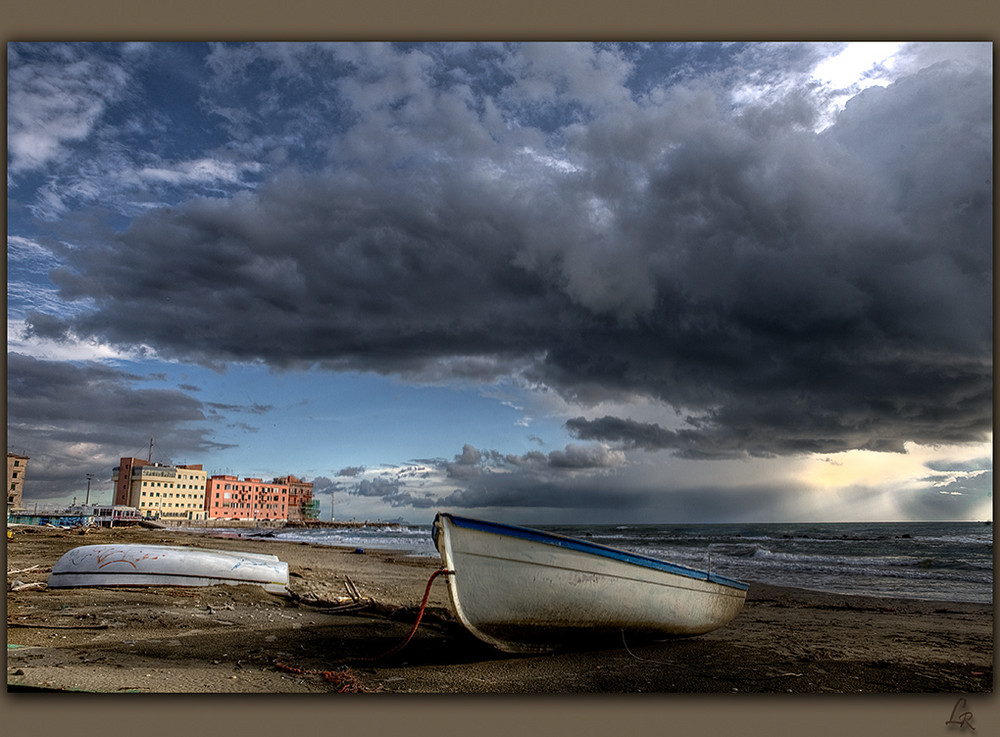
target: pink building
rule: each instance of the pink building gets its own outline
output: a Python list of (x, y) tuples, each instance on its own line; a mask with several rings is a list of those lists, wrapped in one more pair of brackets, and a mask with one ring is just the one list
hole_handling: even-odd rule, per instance
[(289, 499), (289, 489), (287, 484), (263, 482), (260, 478), (246, 478), (241, 480), (231, 475), (212, 475), (206, 483), (205, 504), (206, 515), (208, 519), (273, 520), (287, 520)]
[(273, 483), (288, 486), (288, 514), (287, 518), (289, 522), (301, 522), (318, 518), (319, 508), (318, 501), (314, 501), (312, 495), (313, 484), (291, 475), (274, 479)]

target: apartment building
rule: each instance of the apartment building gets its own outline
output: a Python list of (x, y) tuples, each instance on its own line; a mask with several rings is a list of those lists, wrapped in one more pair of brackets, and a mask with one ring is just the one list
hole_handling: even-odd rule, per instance
[(122, 458), (119, 466), (113, 469), (114, 504), (138, 508), (145, 519), (157, 519), (164, 522), (179, 522), (189, 520), (200, 520), (205, 518), (206, 487), (207, 475), (201, 464), (173, 466), (150, 462), (136, 458)]
[(25, 475), (29, 459), (28, 456), (8, 452), (7, 457), (7, 512), (23, 509), (23, 491)]
[(273, 483), (288, 486), (288, 508), (287, 521), (292, 522), (300, 522), (318, 519), (319, 513), (319, 502), (313, 500), (312, 494), (313, 486), (312, 482), (308, 482), (291, 475), (275, 478)]
[[(265, 482), (259, 478), (247, 478), (241, 479), (233, 475), (212, 475), (207, 481), (205, 500), (205, 509), (208, 519), (227, 519), (265, 521), (276, 520), (287, 520), (289, 511), (289, 485), (276, 478), (273, 482)], [(309, 486), (311, 496), (311, 483)]]

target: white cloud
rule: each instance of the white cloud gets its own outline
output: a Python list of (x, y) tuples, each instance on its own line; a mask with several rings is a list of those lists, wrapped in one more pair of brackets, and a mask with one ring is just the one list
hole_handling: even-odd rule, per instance
[(31, 334), (25, 321), (21, 319), (7, 319), (7, 351), (39, 359), (58, 361), (97, 361), (151, 359), (156, 357), (156, 353), (150, 346), (140, 345), (126, 350), (92, 339), (81, 339), (73, 334), (63, 341), (38, 337)]
[(8, 263), (20, 263), (38, 273), (54, 267), (59, 263), (50, 250), (42, 246), (34, 239), (10, 234), (7, 239), (7, 251)]
[(260, 170), (260, 165), (255, 162), (245, 162), (238, 164), (206, 158), (201, 158), (162, 166), (141, 168), (137, 174), (141, 179), (164, 182), (174, 185), (199, 184), (215, 182), (240, 183), (244, 172), (255, 172)]
[(615, 51), (581, 43), (526, 43), (507, 59), (506, 68), (519, 79), (516, 88), (518, 101), (551, 103), (553, 99), (576, 101), (593, 108), (611, 108), (627, 103), (632, 97), (625, 84), (633, 66)]
[[(962, 468), (963, 464), (985, 458), (992, 458), (992, 434), (986, 442), (946, 446), (930, 446), (907, 442), (905, 453), (885, 453), (861, 450), (855, 450), (834, 454), (811, 455), (792, 465), (792, 473), (803, 487), (822, 491), (855, 488), (863, 488), (889, 490), (901, 488), (930, 491), (961, 481), (974, 479), (985, 473), (984, 469), (967, 470)], [(933, 473), (928, 470), (935, 467), (944, 456), (955, 469)]]
[(527, 146), (522, 148), (517, 152), (530, 158), (533, 162), (555, 170), (561, 173), (577, 173), (581, 171), (580, 167), (564, 159), (558, 158), (555, 156), (539, 152)]
[(75, 46), (63, 47), (70, 58), (32, 64), (11, 64), (8, 58), (8, 138), (9, 174), (16, 174), (41, 168), (62, 155), (67, 144), (84, 140), (90, 136), (110, 103), (121, 95), (129, 80), (129, 74), (118, 65), (77, 52)]
[(891, 73), (903, 44), (891, 42), (853, 42), (847, 44), (838, 54), (827, 59), (816, 66), (813, 71), (814, 77), (832, 88), (859, 91), (875, 85), (884, 86), (891, 82), (893, 77)]
[(852, 42), (844, 44), (831, 44), (831, 52), (809, 69), (792, 67), (785, 71), (769, 75), (750, 73), (729, 93), (735, 105), (742, 106), (764, 104), (787, 95), (793, 95), (812, 88), (821, 107), (814, 130), (818, 131), (830, 126), (849, 100), (860, 92), (874, 86), (887, 86), (901, 75), (901, 60), (907, 45), (895, 42)]

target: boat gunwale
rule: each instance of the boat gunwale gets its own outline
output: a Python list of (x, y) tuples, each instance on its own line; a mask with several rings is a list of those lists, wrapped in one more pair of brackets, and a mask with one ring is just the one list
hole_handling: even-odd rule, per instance
[(75, 555), (83, 555), (91, 553), (97, 553), (97, 549), (106, 549), (110, 552), (152, 552), (164, 554), (170, 553), (185, 554), (195, 557), (207, 558), (212, 556), (222, 559), (241, 559), (265, 564), (282, 563), (279, 557), (274, 554), (215, 548), (205, 548), (192, 545), (175, 545), (132, 543), (95, 543), (72, 548), (62, 555), (57, 563), (70, 559)]
[[(558, 534), (545, 532), (531, 528), (458, 516), (448, 513), (439, 513), (438, 517), (447, 517), (455, 526), (487, 533), (501, 535), (554, 546), (611, 559), (641, 567), (717, 584), (745, 592), (749, 589), (749, 584), (717, 574), (690, 568), (651, 557)], [(437, 540), (440, 527), (435, 519), (433, 539)]]
[[(246, 585), (287, 588), (287, 583), (281, 580), (228, 577), (216, 575), (160, 572), (149, 572), (139, 573), (121, 572), (56, 572), (51, 574), (47, 585), (51, 588), (139, 588), (163, 586), (179, 586)], [(196, 581), (205, 583), (189, 584), (178, 583), (182, 581)], [(69, 582), (77, 578), (80, 582)], [(131, 583), (127, 579), (135, 579)]]

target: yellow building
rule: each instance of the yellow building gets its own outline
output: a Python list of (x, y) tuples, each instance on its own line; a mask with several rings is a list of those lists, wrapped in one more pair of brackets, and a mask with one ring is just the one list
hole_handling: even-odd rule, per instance
[(138, 508), (144, 518), (157, 519), (164, 523), (205, 519), (205, 495), (207, 475), (200, 464), (171, 466), (149, 462), (134, 458), (122, 458), (120, 465), (113, 470), (113, 480), (115, 491), (114, 504)]
[(24, 480), (29, 458), (21, 454), (7, 453), (7, 512), (23, 509), (23, 492)]

